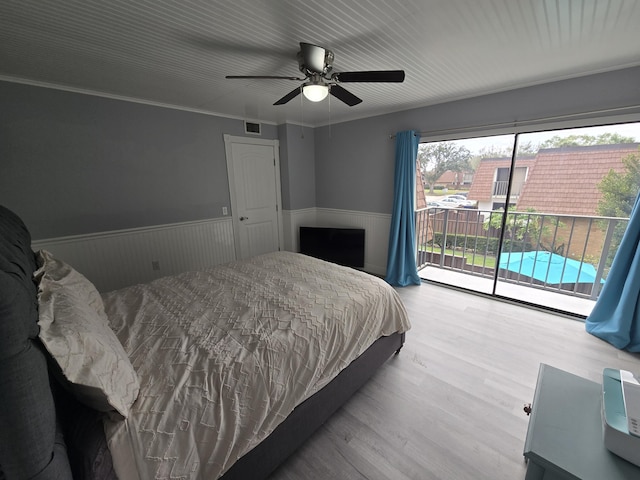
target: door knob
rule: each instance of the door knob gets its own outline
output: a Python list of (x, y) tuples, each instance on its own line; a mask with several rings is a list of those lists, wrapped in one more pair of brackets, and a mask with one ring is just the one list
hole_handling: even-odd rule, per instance
[(241, 216), (239, 219), (241, 221), (248, 220), (248, 217)]

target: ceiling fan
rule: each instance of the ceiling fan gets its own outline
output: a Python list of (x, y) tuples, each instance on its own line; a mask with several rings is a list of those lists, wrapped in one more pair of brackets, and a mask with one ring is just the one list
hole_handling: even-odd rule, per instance
[(333, 52), (317, 45), (301, 42), (297, 58), (299, 69), (306, 77), (282, 76), (226, 76), (227, 79), (283, 79), (305, 82), (274, 103), (274, 105), (283, 105), (302, 93), (309, 101), (318, 102), (324, 99), (329, 93), (351, 107), (363, 102), (360, 98), (343, 88), (339, 83), (362, 82), (389, 82), (400, 83), (404, 81), (405, 74), (403, 70), (332, 72), (334, 56)]

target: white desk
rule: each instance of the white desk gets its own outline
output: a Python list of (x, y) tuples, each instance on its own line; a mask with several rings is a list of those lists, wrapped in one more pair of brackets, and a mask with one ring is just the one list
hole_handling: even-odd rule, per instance
[(602, 396), (601, 385), (547, 365), (541, 364), (523, 453), (528, 462), (526, 480), (640, 480), (640, 468), (609, 452), (604, 445), (601, 414)]

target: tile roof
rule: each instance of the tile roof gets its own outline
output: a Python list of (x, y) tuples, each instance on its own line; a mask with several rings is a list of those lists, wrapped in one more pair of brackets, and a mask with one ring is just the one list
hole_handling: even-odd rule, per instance
[[(442, 184), (447, 185), (456, 184), (460, 184), (464, 183), (465, 176), (465, 172), (455, 172), (451, 170), (448, 170), (440, 176), (436, 182), (437, 186)], [(469, 171), (468, 173), (473, 173), (473, 171)]]
[[(473, 182), (469, 189), (467, 197), (471, 200), (482, 201), (492, 201), (493, 185), (495, 178), (495, 170), (498, 168), (510, 168), (511, 157), (503, 157), (501, 158), (485, 158), (481, 160), (477, 169), (474, 175)], [(536, 161), (534, 157), (524, 157), (516, 159), (516, 167), (532, 167)]]
[(543, 149), (538, 152), (534, 167), (529, 173), (516, 206), (519, 211), (534, 207), (536, 211), (548, 213), (595, 216), (598, 203), (602, 195), (598, 188), (600, 181), (612, 169), (617, 172), (624, 172), (623, 158), (632, 153), (637, 153), (639, 144), (604, 145)]

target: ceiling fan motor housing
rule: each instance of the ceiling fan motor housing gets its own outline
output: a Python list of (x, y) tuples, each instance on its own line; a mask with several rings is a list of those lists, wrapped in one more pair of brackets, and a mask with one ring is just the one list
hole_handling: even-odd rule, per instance
[(299, 70), (308, 77), (318, 76), (316, 75), (324, 76), (328, 75), (333, 66), (334, 55), (332, 51), (328, 50), (316, 45), (300, 42), (300, 50), (297, 55)]

